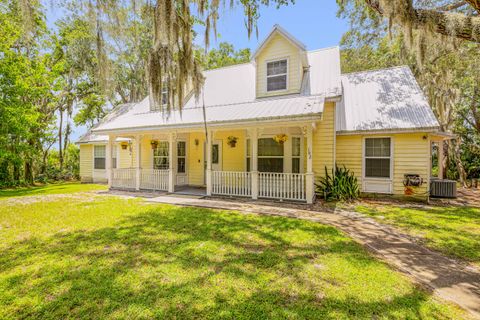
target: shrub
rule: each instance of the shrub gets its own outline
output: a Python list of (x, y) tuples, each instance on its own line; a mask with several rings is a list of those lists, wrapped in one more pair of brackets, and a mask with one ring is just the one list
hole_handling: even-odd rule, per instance
[(359, 195), (360, 191), (357, 179), (354, 175), (350, 170), (345, 168), (345, 166), (339, 168), (336, 164), (334, 172), (333, 168), (330, 176), (327, 167), (325, 167), (325, 177), (321, 177), (319, 182), (316, 186), (316, 190), (319, 195), (328, 201), (333, 201), (337, 200), (346, 201), (357, 199)]

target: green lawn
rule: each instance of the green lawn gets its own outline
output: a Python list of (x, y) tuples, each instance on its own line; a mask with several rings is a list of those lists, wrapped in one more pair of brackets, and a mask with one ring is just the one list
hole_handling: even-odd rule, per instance
[(362, 248), (334, 228), (311, 222), (287, 218), (262, 216), (232, 212), (147, 204), (137, 199), (124, 199), (101, 195), (73, 194), (52, 197), (47, 201), (25, 201), (27, 197), (4, 199), (0, 206), (0, 319), (93, 319), (167, 319), (211, 318), (234, 319), (301, 319), (461, 319), (466, 316), (457, 308), (440, 301), (414, 286), (409, 280), (372, 257)]
[(60, 194), (80, 192), (84, 192), (102, 190), (107, 190), (107, 185), (89, 184), (84, 184), (73, 182), (71, 183), (65, 183), (49, 184), (32, 187), (19, 188), (9, 189), (0, 189), (0, 198), (12, 197), (29, 196), (43, 195), (52, 194)]
[(386, 205), (372, 204), (368, 205), (357, 206), (356, 211), (372, 216), (380, 221), (394, 225), (399, 227), (413, 235), (423, 239), (426, 245), (451, 256), (464, 259), (480, 265), (480, 208), (466, 207), (429, 207), (425, 208), (413, 207), (399, 207), (395, 205)]

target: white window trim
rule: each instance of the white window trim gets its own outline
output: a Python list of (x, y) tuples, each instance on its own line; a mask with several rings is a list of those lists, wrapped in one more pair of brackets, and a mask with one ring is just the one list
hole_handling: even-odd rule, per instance
[[(292, 173), (292, 163), (291, 159), (296, 158), (300, 158), (300, 170), (299, 174), (304, 174), (304, 163), (305, 159), (304, 150), (304, 136), (297, 134), (293, 135), (289, 135), (289, 139), (285, 142), (284, 147), (284, 152), (283, 156), (259, 156), (257, 151), (257, 161), (261, 158), (283, 158), (283, 173)], [(292, 138), (300, 138), (300, 156), (293, 156)], [(245, 143), (245, 171), (247, 171), (247, 161), (250, 160), (250, 170), (252, 165), (251, 158), (252, 160), (252, 155), (248, 156), (247, 149), (247, 143)], [(257, 138), (257, 148), (258, 146), (258, 140), (266, 138), (273, 138), (276, 136), (273, 134), (269, 135), (262, 135)], [(250, 136), (245, 139), (251, 141)], [(290, 159), (289, 161), (288, 156)]]
[[(389, 191), (381, 192), (376, 192), (378, 193), (393, 194), (394, 165), (394, 136), (364, 136), (362, 139), (362, 191), (366, 193), (365, 183), (371, 182), (375, 182), (384, 183), (389, 185)], [(365, 152), (366, 140), (370, 138), (390, 138), (390, 178), (370, 177), (366, 177), (366, 156)]]
[[(151, 168), (157, 170), (167, 170), (169, 169), (171, 165), (170, 161), (168, 161), (168, 163), (169, 167), (165, 169), (155, 169), (155, 154), (154, 149), (151, 149), (151, 164), (152, 162)], [(162, 142), (167, 142), (165, 143), (169, 144), (169, 141), (167, 140), (158, 140), (159, 144)], [(167, 158), (169, 160), (170, 155), (168, 155)]]
[[(176, 153), (177, 163), (176, 174), (181, 175), (187, 175), (188, 169), (188, 163), (187, 159), (188, 153), (188, 147), (187, 140), (185, 139), (180, 139), (176, 141), (177, 152)], [(185, 158), (185, 172), (178, 172), (178, 158)], [(178, 143), (180, 142), (184, 142), (185, 144), (185, 156), (178, 156)]]
[[(92, 160), (93, 158), (92, 169), (93, 171), (91, 172), (95, 171), (99, 172), (100, 171), (106, 171), (107, 169), (107, 162), (106, 164), (107, 156), (107, 145), (105, 144), (94, 144), (92, 150)], [(96, 169), (95, 166), (95, 146), (104, 146), (105, 148), (105, 169)]]
[[(282, 92), (288, 91), (289, 87), (289, 65), (290, 65), (289, 61), (289, 57), (280, 57), (282, 58), (278, 58), (267, 60), (265, 62), (265, 72), (266, 77), (265, 88), (265, 92), (269, 93), (273, 93)], [(282, 75), (286, 75), (286, 85), (285, 89), (273, 90), (268, 90), (268, 79), (269, 77), (282, 76)], [(286, 73), (284, 74), (268, 75), (268, 64), (273, 62), (284, 61), (282, 60), (286, 60), (287, 65), (286, 68)]]

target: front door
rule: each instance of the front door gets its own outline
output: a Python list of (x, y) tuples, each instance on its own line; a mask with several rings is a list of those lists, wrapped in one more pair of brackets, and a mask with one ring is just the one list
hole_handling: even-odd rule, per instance
[[(212, 170), (215, 171), (221, 171), (222, 169), (222, 141), (220, 140), (213, 140), (212, 147)], [(204, 159), (204, 167), (205, 171), (204, 178), (204, 184), (206, 184), (206, 176), (207, 160), (205, 156)], [(206, 155), (206, 146), (204, 143), (204, 155)]]

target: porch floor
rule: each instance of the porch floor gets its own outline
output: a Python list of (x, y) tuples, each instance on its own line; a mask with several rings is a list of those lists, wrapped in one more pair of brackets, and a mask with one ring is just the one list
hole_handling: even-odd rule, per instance
[(177, 186), (176, 185), (174, 194), (184, 195), (201, 196), (206, 196), (206, 187), (190, 186), (186, 185), (188, 186)]

